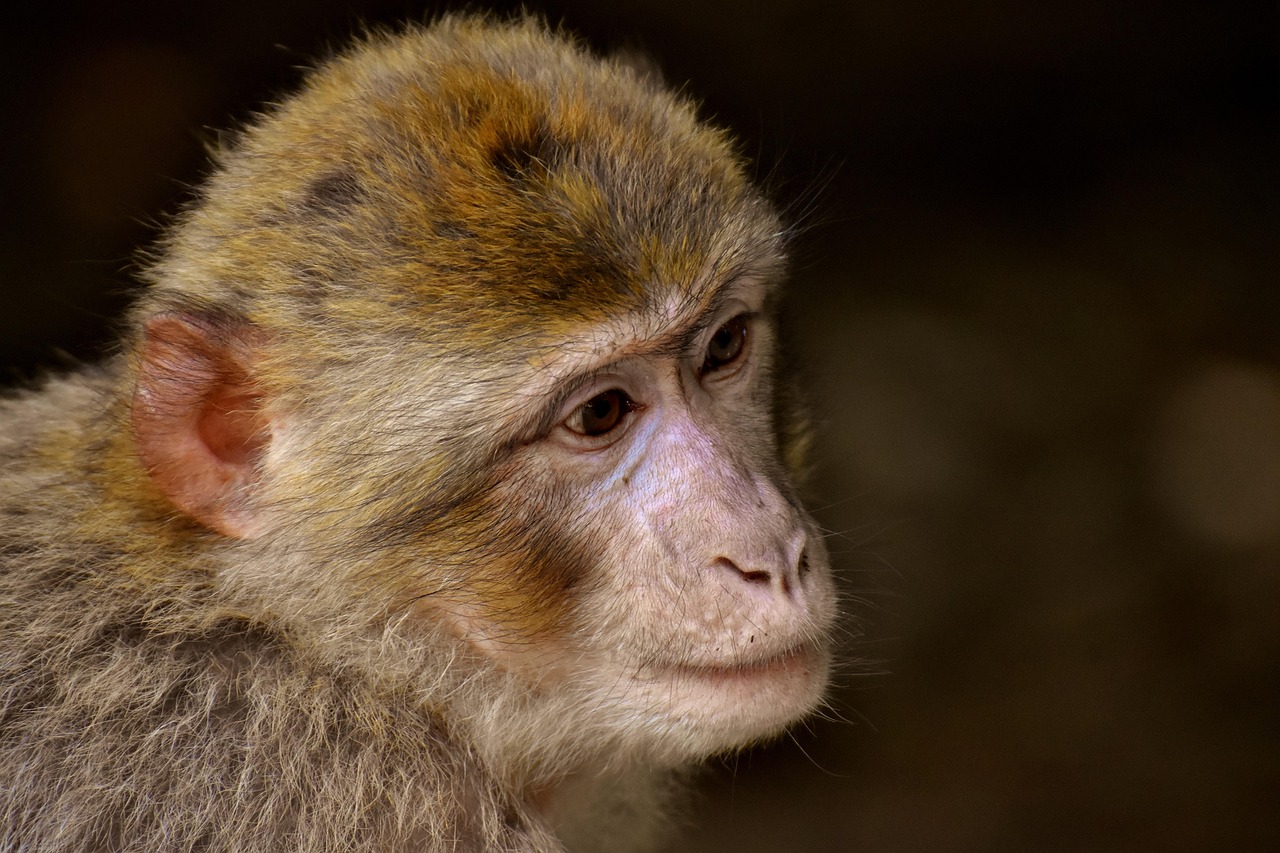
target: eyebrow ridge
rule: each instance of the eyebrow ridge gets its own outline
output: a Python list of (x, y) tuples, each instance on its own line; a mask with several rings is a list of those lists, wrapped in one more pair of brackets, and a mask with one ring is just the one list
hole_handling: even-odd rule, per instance
[(733, 290), (736, 279), (716, 289), (704, 307), (693, 317), (649, 341), (634, 341), (605, 362), (572, 373), (558, 381), (550, 391), (542, 408), (542, 413), (534, 423), (532, 436), (543, 436), (554, 426), (565, 403), (602, 374), (621, 362), (637, 357), (654, 356), (680, 357), (690, 352), (694, 341), (711, 327)]

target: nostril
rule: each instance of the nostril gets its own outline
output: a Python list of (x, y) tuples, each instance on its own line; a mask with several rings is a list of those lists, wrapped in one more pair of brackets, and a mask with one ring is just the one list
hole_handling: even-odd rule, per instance
[(766, 571), (744, 569), (733, 561), (724, 557), (720, 557), (716, 562), (747, 582), (752, 584), (769, 585), (772, 580), (771, 574)]
[(807, 546), (801, 553), (797, 562), (797, 572), (800, 577), (803, 577), (810, 569), (809, 557)]

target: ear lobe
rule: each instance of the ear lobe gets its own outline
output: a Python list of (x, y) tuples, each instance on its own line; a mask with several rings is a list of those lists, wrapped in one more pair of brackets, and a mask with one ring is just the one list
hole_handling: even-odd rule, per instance
[(257, 466), (270, 440), (270, 426), (262, 412), (262, 392), (251, 375), (258, 336), (249, 325), (189, 313), (157, 315), (146, 322), (131, 413), (131, 425), (138, 455), (154, 483), (180, 511), (213, 530), (238, 539), (255, 539), (261, 526), (250, 497), (257, 478)]

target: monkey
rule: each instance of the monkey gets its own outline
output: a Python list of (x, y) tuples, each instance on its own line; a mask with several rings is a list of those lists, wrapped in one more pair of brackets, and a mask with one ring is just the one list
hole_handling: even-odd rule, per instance
[(143, 285), (109, 357), (9, 394), (0, 404), (0, 843), (4, 851), (644, 851), (666, 844), (691, 768), (777, 734), (821, 705), (829, 677), (836, 592), (821, 534), (796, 492), (804, 416), (779, 372), (777, 317), (790, 229), (753, 179), (736, 143), (654, 75), (591, 50), (537, 18), (457, 14), (364, 35), (308, 72), (298, 89), (219, 144), (207, 179), (144, 259)]

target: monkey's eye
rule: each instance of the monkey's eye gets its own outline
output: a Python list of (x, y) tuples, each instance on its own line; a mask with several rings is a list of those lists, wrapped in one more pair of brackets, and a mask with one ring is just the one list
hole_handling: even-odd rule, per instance
[(746, 315), (738, 315), (729, 320), (716, 331), (708, 344), (702, 370), (704, 374), (721, 369), (737, 360), (745, 349), (748, 333), (748, 319)]
[(623, 390), (614, 388), (597, 395), (580, 406), (565, 422), (565, 426), (573, 432), (590, 437), (600, 436), (610, 432), (619, 426), (628, 413), (634, 410), (635, 404)]

